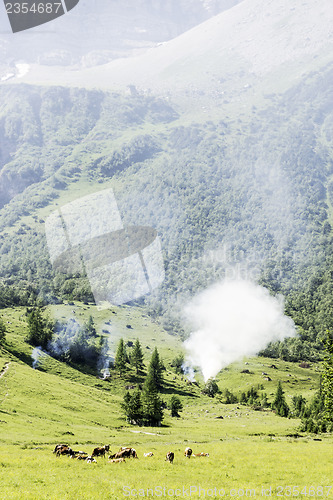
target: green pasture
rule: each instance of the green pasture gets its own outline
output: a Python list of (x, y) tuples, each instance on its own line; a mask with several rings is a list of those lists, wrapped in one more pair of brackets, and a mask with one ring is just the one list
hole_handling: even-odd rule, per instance
[[(205, 490), (207, 499), (223, 489), (226, 497), (262, 496), (262, 488), (276, 497), (301, 496), (333, 496), (327, 489), (316, 489), (332, 485), (333, 455), (333, 440), (331, 435), (316, 436), (298, 432), (299, 420), (280, 418), (270, 411), (257, 411), (241, 404), (225, 405), (218, 399), (201, 395), (202, 382), (199, 377), (199, 387), (189, 385), (171, 371), (170, 361), (182, 348), (180, 341), (165, 332), (137, 309), (124, 307), (109, 311), (98, 311), (93, 307), (77, 304), (51, 307), (48, 314), (65, 318), (74, 312), (82, 321), (91, 314), (100, 330), (108, 320), (129, 338), (139, 337), (143, 347), (157, 345), (165, 361), (166, 367), (163, 399), (167, 401), (172, 393), (177, 393), (184, 405), (180, 418), (171, 418), (167, 409), (162, 426), (157, 428), (132, 427), (122, 417), (120, 405), (127, 383), (136, 379), (131, 372), (123, 379), (113, 372), (109, 381), (100, 380), (96, 375), (81, 372), (49, 357), (42, 358), (39, 370), (31, 367), (31, 347), (24, 342), (26, 331), (23, 309), (1, 310), (8, 329), (7, 343), (0, 351), (0, 435), (0, 499), (116, 499), (142, 497), (181, 497), (202, 498)], [(289, 402), (292, 395), (302, 393), (308, 400), (318, 387), (319, 368), (316, 364), (303, 369), (296, 364), (264, 358), (251, 358), (234, 364), (221, 372), (217, 379), (220, 389), (227, 388), (237, 394), (253, 386), (262, 386), (270, 401), (280, 379)], [(74, 449), (91, 453), (95, 446), (109, 444), (113, 454), (122, 446), (133, 446), (138, 454), (138, 460), (131, 459), (122, 464), (109, 464), (108, 459), (98, 458), (94, 465), (64, 457), (56, 457), (52, 452), (56, 443), (67, 443)], [(189, 445), (195, 453), (208, 452), (210, 457), (186, 459), (183, 450)], [(175, 452), (175, 460), (172, 465), (164, 460), (167, 451)], [(143, 452), (153, 451), (154, 457), (144, 459)], [(263, 372), (269, 374), (270, 381), (264, 380)], [(150, 349), (145, 349), (148, 361)], [(288, 486), (297, 488), (289, 491)]]

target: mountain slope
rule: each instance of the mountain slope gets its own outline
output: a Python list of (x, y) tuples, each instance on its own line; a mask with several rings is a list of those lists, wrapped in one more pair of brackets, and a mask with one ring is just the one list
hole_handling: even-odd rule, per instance
[(34, 29), (12, 35), (4, 6), (0, 5), (0, 75), (2, 70), (16, 73), (15, 63), (37, 63), (52, 66), (58, 64), (66, 66), (89, 67), (100, 65), (120, 57), (125, 57), (143, 52), (148, 48), (175, 37), (212, 16), (240, 2), (242, 0), (167, 0), (163, 1), (139, 0), (110, 0), (106, 1), (94, 0), (82, 0), (69, 14)]
[[(167, 279), (149, 307), (152, 315), (170, 312), (164, 326), (170, 331), (178, 331), (182, 305), (185, 300), (214, 281), (237, 274), (260, 281), (275, 293), (282, 292), (291, 302), (288, 311), (303, 330), (304, 338), (314, 343), (314, 359), (320, 347), (320, 334), (332, 325), (332, 318), (326, 306), (332, 302), (329, 283), (332, 240), (330, 220), (330, 190), (332, 171), (332, 153), (329, 139), (332, 135), (332, 69), (328, 66), (325, 71), (314, 73), (284, 94), (267, 96), (264, 108), (235, 116), (226, 116), (224, 109), (216, 110), (215, 121), (189, 122), (188, 117), (177, 115), (170, 102), (140, 95), (125, 97), (114, 94), (91, 93), (85, 90), (43, 89), (16, 86), (3, 88), (3, 95), (20, 102), (21, 109), (27, 109), (21, 122), (27, 125), (18, 132), (15, 159), (4, 164), (4, 171), (16, 183), (18, 166), (35, 165), (37, 146), (31, 147), (31, 136), (21, 132), (26, 128), (33, 131), (29, 103), (34, 95), (40, 96), (43, 112), (37, 115), (41, 130), (50, 131), (40, 136), (39, 155), (43, 175), (41, 180), (28, 179), (23, 191), (3, 207), (0, 220), (3, 230), (1, 252), (2, 303), (26, 301), (33, 287), (43, 300), (50, 301), (63, 297), (87, 300), (90, 296), (88, 283), (77, 276), (60, 275), (51, 269), (44, 233), (44, 220), (51, 211), (74, 198), (109, 187), (114, 190), (124, 224), (156, 227), (162, 239)], [(7, 286), (14, 286), (18, 294), (14, 300), (6, 295)], [(3, 108), (3, 120), (10, 123), (12, 108)], [(3, 129), (3, 143), (8, 139), (9, 127)], [(79, 102), (87, 104), (76, 111)]]
[(32, 83), (53, 83), (65, 85), (107, 88), (122, 87), (129, 84), (156, 90), (186, 90), (189, 94), (202, 90), (218, 93), (229, 92), (233, 89), (247, 88), (267, 77), (276, 79), (274, 86), (277, 91), (281, 85), (299, 78), (305, 73), (326, 63), (331, 58), (333, 39), (331, 2), (327, 0), (317, 3), (310, 0), (293, 2), (292, 6), (285, 0), (274, 1), (246, 0), (170, 41), (139, 56), (130, 58), (117, 60), (93, 70), (67, 71), (59, 67), (49, 72), (42, 68), (35, 66), (22, 80)]

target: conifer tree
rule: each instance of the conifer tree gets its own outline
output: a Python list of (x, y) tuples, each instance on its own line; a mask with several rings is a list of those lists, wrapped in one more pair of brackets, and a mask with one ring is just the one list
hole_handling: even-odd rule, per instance
[(285, 400), (284, 393), (281, 382), (279, 380), (275, 398), (272, 404), (272, 409), (276, 409), (276, 414), (283, 417), (287, 417), (290, 411), (288, 406)]
[(87, 322), (84, 325), (84, 329), (87, 334), (91, 337), (96, 337), (97, 335), (97, 334), (94, 322), (93, 317), (90, 315)]
[(42, 311), (40, 307), (34, 307), (30, 310), (27, 310), (28, 334), (26, 341), (35, 346), (40, 346), (46, 349), (48, 343), (52, 338), (53, 333), (51, 324), (43, 317)]
[(124, 340), (121, 338), (118, 344), (117, 350), (115, 358), (115, 367), (120, 374), (122, 374), (126, 369), (127, 356), (125, 347)]
[(143, 359), (143, 354), (141, 346), (139, 339), (136, 339), (131, 357), (131, 364), (135, 367), (137, 375), (142, 370), (144, 366)]
[(146, 425), (155, 426), (159, 426), (163, 420), (163, 416), (162, 401), (158, 394), (156, 383), (153, 375), (153, 371), (149, 371), (144, 383), (142, 393), (143, 422)]
[(160, 359), (158, 351), (156, 347), (155, 347), (154, 351), (153, 351), (148, 369), (148, 375), (150, 375), (155, 384), (156, 388), (157, 389), (161, 387), (163, 382), (163, 377), (162, 372), (164, 368), (164, 366)]
[(127, 391), (124, 397), (124, 400), (122, 404), (123, 409), (127, 418), (130, 423), (135, 424), (141, 425), (143, 415), (143, 411), (141, 399), (141, 394), (138, 388), (132, 395)]

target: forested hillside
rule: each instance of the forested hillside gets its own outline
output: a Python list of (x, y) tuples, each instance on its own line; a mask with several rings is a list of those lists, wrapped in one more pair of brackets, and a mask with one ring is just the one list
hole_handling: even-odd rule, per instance
[[(172, 101), (135, 92), (130, 95), (71, 89), (22, 86), (4, 87), (0, 89), (0, 142), (1, 146), (0, 205), (1, 244), (0, 248), (1, 306), (28, 303), (35, 294), (46, 303), (69, 299), (92, 300), (89, 284), (83, 277), (62, 275), (53, 271), (49, 259), (44, 230), (44, 220), (55, 207), (84, 194), (108, 187), (113, 188), (124, 224), (148, 225), (156, 228), (163, 242), (166, 276), (163, 287), (145, 301), (152, 316), (164, 316), (163, 324), (171, 332), (179, 328), (178, 320), (181, 304), (194, 293), (221, 278), (239, 276), (259, 281), (273, 292), (287, 296), (287, 311), (301, 328), (302, 342), (294, 339), (288, 354), (295, 357), (316, 357), (322, 333), (332, 326), (332, 239), (331, 222), (333, 159), (331, 142), (333, 131), (332, 66), (327, 66), (324, 70), (310, 74), (301, 83), (280, 95), (266, 95), (262, 107), (253, 106), (249, 113), (237, 114), (218, 108), (208, 118), (203, 111), (195, 122), (187, 118)], [(281, 347), (272, 348), (272, 356), (281, 354)]]

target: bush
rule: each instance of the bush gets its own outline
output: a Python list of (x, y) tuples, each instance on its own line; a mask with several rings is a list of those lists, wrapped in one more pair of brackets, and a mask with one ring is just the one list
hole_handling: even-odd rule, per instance
[(227, 389), (226, 388), (223, 394), (224, 400), (222, 401), (226, 404), (233, 404), (238, 402), (238, 397), (230, 391)]
[(180, 416), (179, 413), (183, 408), (183, 406), (180, 400), (177, 396), (173, 395), (170, 400), (169, 407), (169, 408), (171, 411), (171, 416), (174, 417), (178, 417)]
[(175, 373), (179, 374), (183, 374), (184, 373), (183, 369), (184, 359), (184, 355), (182, 354), (180, 354), (173, 359), (171, 363), (171, 368), (172, 366), (175, 370)]
[(216, 394), (220, 393), (220, 390), (215, 380), (211, 379), (209, 379), (205, 385), (202, 391), (202, 394), (208, 395), (210, 397), (215, 397)]

